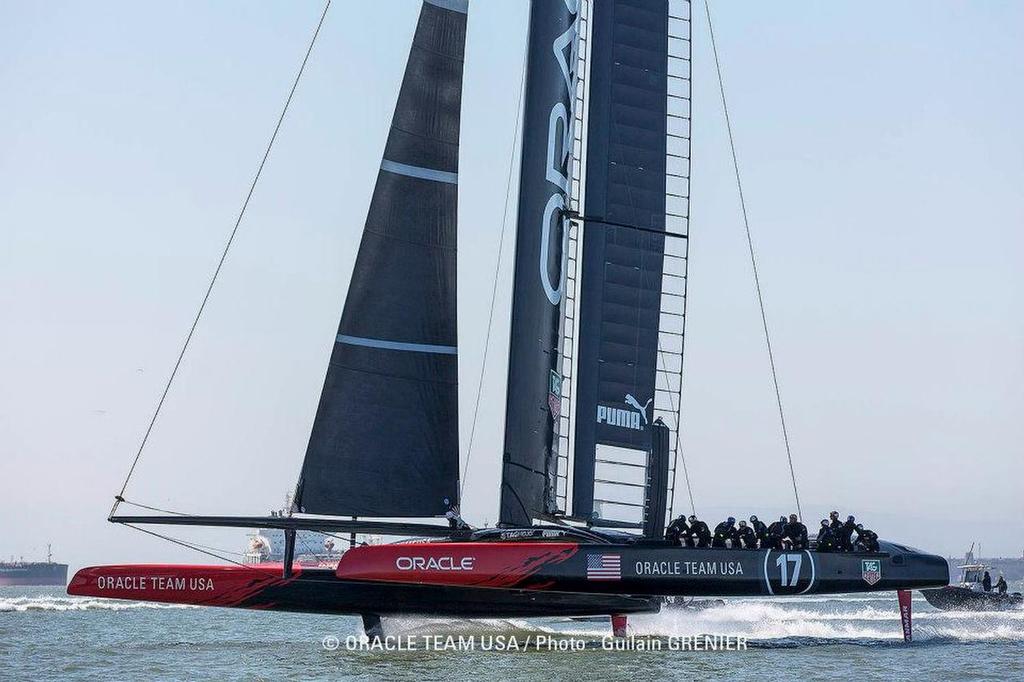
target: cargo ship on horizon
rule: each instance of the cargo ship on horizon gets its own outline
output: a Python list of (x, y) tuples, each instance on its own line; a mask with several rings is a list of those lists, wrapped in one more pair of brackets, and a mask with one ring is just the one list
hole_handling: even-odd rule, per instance
[(65, 586), (67, 582), (68, 565), (60, 563), (53, 562), (51, 548), (47, 544), (47, 560), (43, 562), (27, 562), (22, 559), (16, 561), (0, 562), (0, 586)]

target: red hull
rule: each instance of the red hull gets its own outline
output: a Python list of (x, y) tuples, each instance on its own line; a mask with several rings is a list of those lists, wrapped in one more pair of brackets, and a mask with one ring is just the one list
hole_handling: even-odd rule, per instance
[(252, 566), (220, 565), (126, 565), (83, 568), (77, 572), (68, 586), (68, 594), (72, 595), (171, 603), (216, 606), (236, 606), (269, 588), (285, 585), (297, 579), (303, 572), (299, 565), (294, 568), (292, 577), (284, 579), (282, 564), (260, 564)]
[(531, 589), (542, 589), (550, 586), (551, 580), (536, 577), (544, 569), (549, 569), (568, 560), (578, 552), (579, 545), (574, 543), (486, 543), (446, 542), (442, 543), (411, 543), (356, 547), (345, 553), (337, 566), (336, 575), (340, 579), (398, 582), (402, 583), (484, 587), (523, 587)]

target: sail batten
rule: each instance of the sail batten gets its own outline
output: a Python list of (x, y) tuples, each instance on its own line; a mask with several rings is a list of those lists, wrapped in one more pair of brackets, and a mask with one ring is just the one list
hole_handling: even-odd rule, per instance
[(451, 184), (457, 184), (458, 180), (458, 173), (400, 163), (386, 159), (381, 163), (381, 170), (401, 175)]
[(313, 514), (368, 517), (426, 517), (442, 515), (458, 500), (458, 385), (456, 265), (459, 133), (467, 3), (454, 0), (425, 0), (421, 10), (360, 244), (295, 496), (297, 511)]
[(339, 334), (336, 339), (338, 343), (375, 348), (404, 351), (431, 353), (453, 355), (457, 355), (457, 347), (392, 341), (345, 335)]

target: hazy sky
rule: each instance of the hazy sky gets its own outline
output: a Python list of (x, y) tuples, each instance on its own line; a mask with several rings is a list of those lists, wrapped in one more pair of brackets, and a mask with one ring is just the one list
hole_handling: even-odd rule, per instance
[[(716, 25), (805, 514), (810, 523), (833, 507), (857, 515), (881, 535), (948, 555), (980, 540), (984, 554), (1020, 554), (1024, 548), (1024, 46), (1024, 4), (1013, 2), (929, 2), (714, 2)], [(43, 556), (47, 541), (71, 564), (155, 560), (201, 560), (201, 556), (104, 522), (269, 136), (320, 10), (319, 2), (0, 2), (0, 555)], [(261, 514), (279, 505), (297, 478), (420, 2), (335, 2), (195, 341), (127, 494), (133, 499), (186, 511)], [(696, 12), (691, 269), (683, 437), (698, 509), (705, 517), (789, 512), (792, 499), (702, 10)], [(473, 0), (469, 20), (460, 177), (460, 361), (463, 451), (474, 404), (499, 234), (525, 34), (526, 1)], [(463, 512), (474, 524), (496, 518), (507, 343), (510, 249), (507, 251)], [(192, 535), (221, 547), (242, 549), (244, 530), (192, 531)]]

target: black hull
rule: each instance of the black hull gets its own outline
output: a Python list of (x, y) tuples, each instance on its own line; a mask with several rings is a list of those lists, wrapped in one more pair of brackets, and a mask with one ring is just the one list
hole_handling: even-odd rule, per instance
[(234, 606), (245, 608), (329, 614), (428, 615), (459, 617), (496, 617), (590, 616), (613, 613), (622, 614), (653, 613), (660, 609), (662, 599), (642, 596), (610, 595), (511, 589), (348, 581), (338, 580), (331, 571), (307, 570), (298, 579), (290, 584), (269, 588)]
[(977, 592), (966, 588), (955, 586), (948, 586), (940, 589), (921, 590), (922, 594), (931, 606), (941, 610), (952, 611), (1004, 611), (1024, 608), (1024, 595), (1018, 593), (1001, 595), (993, 592)]

